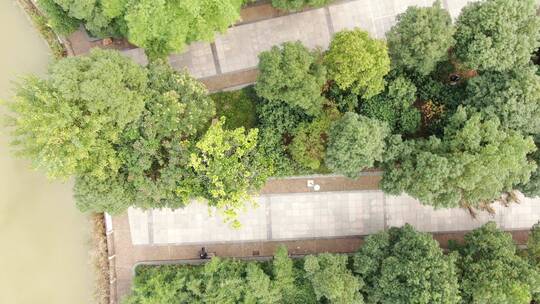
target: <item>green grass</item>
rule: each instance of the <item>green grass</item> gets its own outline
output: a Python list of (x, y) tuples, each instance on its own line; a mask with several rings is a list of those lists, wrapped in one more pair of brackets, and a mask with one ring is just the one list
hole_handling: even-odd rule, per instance
[(215, 101), (216, 111), (216, 116), (219, 117), (226, 117), (225, 128), (230, 129), (234, 129), (239, 127), (243, 127), (247, 130), (255, 127), (257, 123), (255, 99), (253, 89), (252, 87), (247, 87), (239, 90), (227, 92), (220, 92), (209, 95)]

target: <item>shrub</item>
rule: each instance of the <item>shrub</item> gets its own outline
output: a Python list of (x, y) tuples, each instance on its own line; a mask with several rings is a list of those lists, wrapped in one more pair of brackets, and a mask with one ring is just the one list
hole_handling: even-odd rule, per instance
[(321, 7), (326, 5), (332, 2), (334, 0), (272, 0), (272, 6), (279, 9), (287, 11), (296, 11), (306, 7)]
[(256, 107), (253, 94), (252, 87), (248, 87), (240, 90), (234, 91), (222, 92), (211, 94), (211, 98), (214, 100), (216, 108), (216, 117), (226, 117), (224, 127), (227, 129), (235, 129), (240, 127), (244, 127), (247, 130), (255, 127), (257, 122), (256, 111)]

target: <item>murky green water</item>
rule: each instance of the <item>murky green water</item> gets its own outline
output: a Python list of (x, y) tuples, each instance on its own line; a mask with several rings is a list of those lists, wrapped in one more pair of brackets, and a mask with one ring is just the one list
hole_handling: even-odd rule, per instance
[[(40, 172), (32, 171), (26, 161), (14, 158), (8, 144), (8, 136), (3, 128), (0, 131), (0, 304), (79, 304), (92, 303), (92, 270), (88, 263), (89, 231), (86, 217), (74, 208), (70, 183), (49, 182)], [(32, 27), (30, 22), (20, 7), (12, 0), (0, 0), (0, 98), (4, 99), (12, 97), (12, 81), (21, 75), (29, 73), (44, 74), (47, 65), (51, 58), (46, 44)]]

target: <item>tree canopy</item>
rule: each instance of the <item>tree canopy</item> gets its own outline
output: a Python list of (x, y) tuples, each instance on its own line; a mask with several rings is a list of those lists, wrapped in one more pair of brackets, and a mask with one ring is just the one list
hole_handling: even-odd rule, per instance
[(503, 128), (515, 130), (525, 135), (540, 133), (540, 90), (540, 76), (537, 75), (537, 69), (533, 67), (511, 70), (504, 73), (498, 72), (486, 72), (470, 80), (467, 87), (467, 96), (470, 96), (465, 102), (465, 104), (474, 106), (480, 111), (491, 117), (498, 117)]
[(536, 13), (537, 8), (535, 0), (487, 0), (478, 2), (472, 2), (464, 7), (456, 23), (457, 29), (455, 34), (456, 44), (454, 49), (457, 59), (468, 68), (483, 70), (503, 71), (525, 65), (530, 61), (531, 55), (540, 45), (540, 19)]
[(316, 115), (321, 112), (324, 99), (321, 95), (322, 88), (326, 80), (326, 72), (320, 61), (321, 55), (316, 51), (310, 51), (299, 42), (286, 42), (279, 47), (275, 46), (270, 50), (259, 54), (259, 67), (260, 73), (257, 79), (255, 86), (256, 93), (261, 97), (271, 101), (283, 101), (294, 107), (298, 107), (310, 115)]
[(540, 284), (540, 273), (529, 265), (526, 261), (517, 255), (516, 247), (510, 234), (499, 230), (493, 221), (465, 235), (465, 243), (460, 250), (461, 258), (458, 264), (461, 271), (460, 287), (464, 303), (483, 303), (504, 304), (508, 303), (527, 304), (531, 301), (533, 292), (537, 291)]
[(506, 131), (500, 128), (500, 124), (497, 118), (486, 118), (482, 114), (460, 107), (454, 115), (450, 117), (442, 138), (433, 136), (428, 139), (420, 139), (403, 141), (398, 137), (393, 138), (385, 155), (385, 162), (383, 178), (381, 185), (384, 191), (394, 194), (405, 192), (418, 199), (423, 203), (437, 207), (483, 207), (500, 197), (502, 193), (512, 191), (517, 184), (528, 181), (530, 175), (536, 168), (536, 164), (527, 159), (527, 154), (536, 150), (532, 138), (523, 136), (515, 131)]
[(325, 162), (330, 169), (334, 172), (343, 174), (351, 178), (358, 177), (362, 169), (373, 167), (375, 161), (382, 161), (382, 157), (385, 147), (385, 140), (389, 133), (389, 129), (386, 123), (350, 112), (347, 112), (344, 116), (334, 123), (330, 129), (328, 136), (328, 145), (326, 153)]
[(182, 51), (187, 44), (196, 41), (211, 41), (216, 33), (224, 31), (240, 18), (240, 10), (243, 0), (211, 0), (203, 1), (193, 0), (185, 1), (145, 0), (106, 0), (87, 1), (75, 0), (39, 0), (38, 4), (47, 14), (54, 29), (61, 33), (66, 34), (76, 29), (77, 24), (83, 23), (88, 31), (97, 37), (116, 36), (127, 37), (130, 42), (145, 49), (150, 58), (160, 58), (172, 53)]
[(424, 75), (431, 73), (435, 68), (438, 63), (447, 57), (447, 52), (454, 42), (453, 37), (454, 29), (452, 24), (452, 20), (447, 10), (441, 7), (440, 1), (436, 1), (432, 7), (423, 7), (411, 6), (403, 13), (397, 16), (397, 22), (386, 35), (390, 57), (394, 66), (414, 71)]
[(411, 134), (415, 132), (420, 125), (421, 119), (420, 113), (413, 105), (416, 100), (416, 86), (409, 80), (402, 76), (398, 76), (387, 81), (387, 85), (384, 91), (362, 102), (360, 108), (360, 113), (368, 117), (382, 121), (387, 123), (392, 132), (400, 134)]
[(8, 105), (13, 112), (11, 121), (14, 127), (14, 143), (18, 148), (18, 152), (32, 161), (34, 167), (42, 169), (52, 178), (66, 178), (75, 174), (88, 174), (99, 179), (105, 178), (120, 167), (121, 162), (114, 146), (120, 142), (122, 130), (130, 123), (137, 120), (143, 109), (146, 97), (147, 79), (146, 72), (130, 60), (115, 52), (99, 50), (93, 50), (89, 56), (65, 58), (51, 66), (48, 79), (39, 79), (35, 77), (27, 77), (18, 87), (16, 100)]
[(407, 303), (428, 304), (443, 303), (447, 304), (460, 303), (457, 272), (455, 264), (456, 255), (445, 256), (438, 244), (429, 234), (416, 231), (412, 226), (407, 224), (400, 228), (393, 227), (389, 230), (369, 236), (363, 245), (354, 256), (354, 272), (364, 279), (365, 284), (361, 289), (368, 303), (409, 304)]
[(369, 98), (381, 92), (384, 88), (384, 77), (390, 70), (390, 61), (385, 42), (375, 39), (369, 37), (368, 33), (359, 29), (353, 30), (346, 30), (336, 33), (331, 41), (329, 49), (325, 55), (324, 60), (330, 79), (334, 80), (342, 90), (351, 89), (352, 92), (365, 98)]

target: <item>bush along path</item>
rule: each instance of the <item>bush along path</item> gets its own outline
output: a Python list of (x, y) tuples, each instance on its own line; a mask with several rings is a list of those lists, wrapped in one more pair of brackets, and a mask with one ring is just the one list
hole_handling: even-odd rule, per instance
[(431, 235), (417, 231), (408, 225), (375, 234), (366, 238), (364, 244), (352, 255), (323, 253), (294, 259), (289, 258), (286, 247), (279, 247), (270, 261), (249, 261), (215, 258), (201, 265), (137, 266), (132, 293), (123, 303), (177, 303), (187, 302), (252, 303), (390, 303), (476, 303), (491, 302), (527, 304), (539, 298), (540, 269), (535, 255), (537, 251), (539, 224), (533, 227), (530, 234), (527, 249), (518, 250), (509, 234), (498, 230), (493, 223), (489, 223), (465, 235), (463, 242), (456, 244), (445, 255)]

